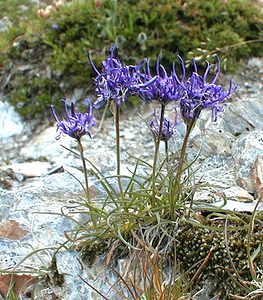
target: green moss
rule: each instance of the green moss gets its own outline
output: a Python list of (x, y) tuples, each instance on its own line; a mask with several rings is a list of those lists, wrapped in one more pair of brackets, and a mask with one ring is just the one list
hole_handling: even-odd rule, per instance
[[(144, 57), (156, 58), (157, 53), (161, 52), (163, 58), (162, 63), (169, 68), (179, 52), (186, 59), (190, 60), (194, 56), (201, 60), (206, 59), (213, 61), (214, 54), (219, 53), (223, 64), (223, 68), (229, 71), (236, 70), (241, 60), (250, 56), (257, 56), (263, 53), (263, 43), (256, 42), (262, 38), (262, 15), (254, 2), (249, 0), (229, 0), (223, 5), (221, 0), (208, 1), (204, 0), (181, 1), (165, 0), (157, 2), (152, 0), (114, 1), (101, 1), (101, 7), (95, 7), (94, 1), (73, 1), (52, 14), (48, 19), (36, 19), (34, 12), (29, 19), (22, 21), (5, 35), (4, 40), (0, 46), (0, 51), (4, 52), (4, 73), (10, 71), (13, 75), (5, 92), (16, 106), (17, 110), (26, 116), (29, 111), (32, 117), (41, 113), (41, 109), (45, 109), (47, 98), (50, 97), (50, 102), (54, 101), (54, 97), (70, 95), (74, 88), (83, 88), (87, 93), (92, 91), (92, 78), (94, 74), (89, 65), (86, 56), (87, 50), (91, 50), (94, 61), (98, 66), (105, 55), (105, 51), (117, 40), (124, 62), (134, 63)], [(23, 74), (27, 80), (17, 80), (16, 65), (31, 62), (37, 70), (48, 66), (51, 71), (52, 75), (49, 81), (37, 76), (31, 81), (29, 70)], [(14, 46), (14, 41), (18, 44), (27, 43), (27, 53), (32, 52), (31, 58), (25, 57), (24, 50)], [(39, 55), (38, 50), (40, 44), (45, 51)], [(59, 83), (64, 83), (62, 92)], [(19, 81), (19, 87), (14, 83)], [(27, 87), (22, 85), (29, 82)], [(52, 28), (55, 23), (57, 29)]]
[(9, 0), (7, 1), (0, 1), (0, 19), (3, 17), (8, 16), (11, 20), (15, 20), (18, 18), (17, 17), (21, 16), (25, 17), (26, 15), (30, 13), (32, 6), (33, 6), (32, 1), (28, 0)]
[[(16, 83), (17, 87), (11, 90), (9, 94), (9, 100), (11, 104), (15, 106), (17, 111), (26, 119), (32, 119), (32, 117), (41, 115), (47, 117), (50, 115), (49, 110), (49, 105), (53, 103), (57, 104), (58, 100), (62, 98), (63, 93), (58, 88), (59, 81), (57, 83), (54, 79), (46, 78), (40, 78), (36, 77), (32, 78), (29, 82), (25, 77), (19, 76)], [(34, 99), (32, 96), (33, 93)]]
[[(248, 266), (247, 246), (248, 240), (247, 224), (248, 220), (242, 224), (238, 221), (229, 222), (227, 228), (227, 240), (225, 233), (225, 223), (224, 219), (218, 220), (202, 220), (199, 226), (182, 221), (176, 234), (176, 258), (183, 270), (188, 272), (189, 278), (193, 278), (201, 264), (207, 257), (209, 262), (203, 269), (200, 275), (203, 283), (207, 279), (215, 285), (210, 293), (219, 292), (243, 295), (247, 294), (250, 287), (244, 284), (249, 282), (253, 279)], [(258, 250), (262, 248), (263, 234), (263, 228), (262, 221), (257, 220), (259, 222), (255, 225), (254, 232), (250, 241), (250, 253), (257, 253), (254, 258), (253, 263), (256, 271), (262, 269), (262, 254)], [(211, 255), (208, 259), (209, 253), (211, 251)]]

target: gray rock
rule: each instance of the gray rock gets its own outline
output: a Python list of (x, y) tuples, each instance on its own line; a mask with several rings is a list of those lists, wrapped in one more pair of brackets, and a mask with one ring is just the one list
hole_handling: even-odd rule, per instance
[(229, 107), (222, 117), (221, 125), (225, 131), (230, 133), (235, 136), (238, 136), (247, 132), (255, 129), (259, 130), (263, 130), (263, 120), (262, 116), (263, 112), (263, 99), (261, 93), (257, 93), (253, 95), (243, 95), (242, 98), (236, 101), (231, 105)]
[(0, 268), (4, 269), (12, 267), (20, 262), (22, 258), (32, 253), (34, 249), (47, 248), (39, 253), (39, 257), (35, 255), (30, 256), (18, 269), (24, 269), (24, 265), (35, 267), (40, 267), (44, 263), (49, 264), (50, 260), (50, 253), (52, 253), (59, 243), (64, 243), (66, 240), (64, 232), (72, 229), (75, 223), (61, 213), (70, 213), (74, 214), (74, 201), (80, 201), (84, 194), (80, 185), (73, 177), (66, 173), (60, 173), (28, 180), (25, 185), (21, 185), (9, 191), (2, 193), (0, 199), (0, 219), (7, 220), (15, 220), (21, 228), (26, 228), (30, 233), (18, 241), (14, 240), (1, 240), (0, 264)]
[(256, 161), (258, 155), (262, 155), (263, 151), (263, 131), (256, 130), (249, 133), (241, 135), (233, 144), (233, 149), (232, 154), (235, 161), (235, 166), (236, 178), (238, 185), (250, 192), (253, 193), (255, 192), (252, 175), (252, 170), (255, 165)]
[(214, 203), (227, 201), (227, 203), (232, 201), (248, 203), (252, 202), (255, 200), (253, 196), (250, 195), (247, 191), (242, 188), (238, 186), (232, 186), (228, 188), (225, 188), (219, 185), (210, 185), (206, 186), (206, 187), (198, 189), (197, 190), (194, 195), (194, 203), (200, 202)]
[(52, 162), (56, 161), (57, 164), (62, 164), (66, 159), (71, 154), (59, 145), (63, 143), (66, 147), (70, 148), (73, 140), (69, 138), (65, 137), (62, 142), (60, 141), (56, 141), (55, 138), (58, 135), (55, 127), (50, 127), (43, 130), (40, 134), (33, 136), (29, 143), (22, 148), (20, 153), (21, 153), (25, 160), (32, 159), (36, 160), (45, 158)]
[(197, 189), (194, 195), (194, 202), (208, 202), (210, 203), (228, 198), (243, 201), (253, 201), (254, 199), (247, 191), (236, 185), (235, 166), (234, 160), (230, 157), (225, 157), (215, 156), (204, 159), (200, 165), (194, 168), (197, 168), (195, 176), (196, 189)]
[[(1, 102), (1, 99), (0, 102), (0, 125), (2, 129), (0, 133), (0, 141), (1, 139), (3, 143), (5, 138), (9, 138), (15, 135), (18, 135), (22, 133), (25, 125), (22, 121), (19, 115), (15, 112), (13, 107), (12, 107), (6, 102)], [(0, 99), (2, 98), (0, 94)]]
[[(222, 208), (226, 210), (242, 212), (248, 212), (252, 213), (255, 209), (256, 203), (256, 201), (247, 203), (243, 202), (236, 201), (232, 200), (228, 200), (227, 202), (222, 201), (216, 202), (213, 205), (213, 206)], [(257, 210), (263, 211), (263, 205), (261, 202), (257, 208)]]
[[(252, 58), (250, 58), (248, 62), (248, 67), (250, 68), (254, 68), (252, 69), (256, 68), (259, 73), (263, 73), (263, 62), (262, 58), (254, 57)], [(262, 4), (263, 2), (262, 0), (261, 0)]]
[(231, 148), (234, 137), (231, 133), (227, 132), (223, 127), (220, 127), (220, 124), (214, 124), (210, 123), (210, 125), (205, 131), (201, 131), (196, 128), (193, 132), (190, 138), (189, 142), (189, 146), (192, 151), (194, 150), (195, 155), (201, 148), (201, 157), (207, 157), (219, 155), (220, 156), (229, 156), (231, 153)]
[(253, 196), (252, 196), (244, 189), (238, 186), (232, 186), (224, 190), (223, 191), (223, 192), (227, 201), (232, 200), (233, 200), (241, 202), (253, 202), (254, 200)]
[[(111, 287), (116, 283), (118, 279), (115, 275), (111, 274), (110, 269), (107, 268), (102, 261), (98, 260), (90, 267), (88, 267), (81, 262), (80, 253), (73, 251), (63, 251), (56, 254), (56, 263), (58, 274), (63, 275), (64, 281), (62, 290), (58, 290), (59, 295), (60, 294), (61, 299), (72, 300), (78, 299), (82, 300), (91, 299), (97, 300), (98, 299), (102, 299), (99, 295), (95, 290), (96, 289), (106, 297), (109, 299), (121, 300), (122, 298), (117, 295), (114, 288)], [(57, 289), (53, 286), (53, 294), (57, 295)]]
[(34, 162), (25, 163), (21, 163), (9, 165), (6, 165), (0, 168), (0, 172), (2, 170), (7, 171), (5, 170), (10, 169), (17, 173), (21, 174), (26, 177), (36, 177), (44, 175), (48, 173), (48, 172), (51, 168), (51, 164), (47, 162), (34, 161)]
[(256, 158), (255, 164), (252, 171), (252, 177), (254, 188), (254, 189), (256, 192), (257, 196), (262, 196), (263, 194), (263, 154), (261, 155), (257, 155), (257, 160)]
[(212, 156), (205, 159), (200, 163), (193, 167), (196, 171), (195, 177), (197, 182), (203, 183), (208, 186), (216, 186), (220, 188), (228, 188), (236, 185), (236, 181), (234, 167), (234, 160), (230, 157)]
[(64, 275), (66, 274), (71, 275), (81, 275), (83, 269), (80, 263), (80, 256), (79, 252), (69, 251), (63, 251), (56, 254), (56, 260), (57, 270), (59, 274)]

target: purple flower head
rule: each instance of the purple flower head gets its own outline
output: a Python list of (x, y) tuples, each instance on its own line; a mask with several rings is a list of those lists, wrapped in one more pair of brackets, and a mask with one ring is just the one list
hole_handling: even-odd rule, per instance
[(128, 96), (136, 95), (137, 91), (136, 87), (138, 83), (139, 74), (139, 70), (144, 63), (144, 60), (139, 64), (135, 66), (127, 66), (121, 63), (116, 53), (116, 47), (112, 47), (110, 50), (110, 54), (108, 58), (102, 62), (102, 72), (100, 73), (95, 66), (91, 59), (90, 55), (88, 53), (89, 61), (93, 69), (97, 74), (95, 79), (96, 91), (98, 98), (94, 105), (95, 108), (99, 108), (107, 102), (111, 100), (115, 100), (118, 106), (126, 100)]
[(51, 25), (51, 28), (54, 30), (59, 30), (60, 28), (60, 26), (58, 24), (54, 23)]
[[(173, 123), (164, 117), (163, 121), (160, 140), (163, 141), (168, 141), (174, 133), (175, 131), (175, 127), (178, 123), (178, 121), (176, 109), (175, 110), (176, 114), (175, 119)], [(155, 139), (158, 139), (160, 127), (160, 121), (155, 111), (153, 115), (154, 115), (154, 118), (150, 121), (149, 126), (153, 134)]]
[(218, 112), (222, 112), (224, 110), (222, 105), (236, 90), (237, 86), (233, 84), (231, 80), (229, 82), (229, 86), (228, 90), (224, 90), (221, 85), (216, 85), (215, 83), (220, 73), (220, 61), (217, 56), (217, 69), (214, 77), (210, 83), (207, 83), (207, 77), (210, 70), (213, 66), (207, 62), (207, 66), (205, 71), (202, 76), (198, 74), (197, 66), (195, 61), (193, 58), (193, 64), (194, 70), (192, 74), (186, 82), (180, 82), (177, 78), (175, 71), (174, 76), (178, 83), (183, 88), (184, 92), (180, 102), (180, 106), (183, 118), (187, 124), (190, 120), (198, 118), (202, 110), (208, 108), (212, 110), (212, 121), (216, 121)]
[(91, 105), (88, 100), (89, 105), (88, 110), (86, 113), (76, 113), (75, 111), (75, 107), (73, 103), (71, 103), (71, 108), (69, 112), (65, 99), (61, 101), (64, 103), (65, 119), (61, 121), (58, 117), (54, 110), (54, 106), (52, 105), (50, 106), (52, 115), (53, 115), (57, 123), (57, 131), (59, 131), (59, 135), (55, 139), (59, 139), (61, 135), (61, 133), (63, 133), (69, 136), (78, 140), (84, 135), (87, 134), (91, 137), (90, 132), (90, 128), (94, 126), (95, 126), (94, 117), (92, 111), (92, 105)]
[[(139, 87), (139, 95), (143, 100), (150, 101), (155, 100), (159, 101), (164, 104), (166, 104), (170, 102), (179, 100), (182, 95), (182, 88), (178, 83), (176, 79), (172, 74), (169, 77), (164, 67), (160, 63), (160, 56), (158, 55), (156, 63), (156, 74), (153, 78), (150, 72), (149, 60), (145, 60), (146, 62), (146, 67), (145, 74), (141, 76), (141, 84), (137, 87)], [(183, 76), (184, 79), (184, 73)]]

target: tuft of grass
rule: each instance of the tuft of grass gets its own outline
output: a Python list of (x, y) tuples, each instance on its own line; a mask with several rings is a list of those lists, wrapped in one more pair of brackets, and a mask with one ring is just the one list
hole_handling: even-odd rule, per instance
[[(185, 189), (193, 189), (189, 184), (184, 187), (181, 182), (181, 195), (173, 207), (174, 211), (170, 213), (170, 206), (169, 181), (162, 168), (166, 169), (166, 165), (161, 162), (156, 175), (155, 201), (153, 207), (152, 188), (152, 167), (145, 162), (137, 160), (136, 169), (128, 176), (122, 176), (122, 181), (127, 183), (123, 193), (124, 198), (119, 198), (116, 176), (105, 177), (96, 168), (89, 160), (94, 175), (107, 193), (91, 207), (85, 200), (76, 202), (79, 206), (78, 213), (87, 214), (91, 219), (95, 219), (96, 223), (88, 221), (84, 223), (76, 223), (76, 228), (66, 234), (73, 248), (81, 250), (83, 260), (91, 266), (96, 252), (103, 257), (106, 264), (114, 268), (118, 259), (125, 257), (133, 261), (128, 265), (134, 266), (139, 265), (138, 269), (127, 269), (125, 275), (115, 272), (124, 286), (129, 296), (124, 295), (122, 299), (143, 299), (179, 299), (184, 296), (190, 297), (201, 292), (201, 287), (208, 282), (213, 282), (213, 286), (209, 286), (209, 295), (213, 297), (219, 293), (223, 297), (230, 293), (242, 297), (257, 290), (253, 281), (260, 282), (262, 267), (262, 249), (263, 231), (262, 213), (254, 211), (253, 215), (243, 212), (234, 212), (209, 205), (198, 208), (198, 203), (191, 207), (191, 198)], [(142, 176), (138, 171), (142, 166), (148, 170), (148, 176)], [(166, 274), (165, 270), (174, 270), (174, 274)], [(144, 274), (143, 278), (138, 279), (137, 273)], [(170, 261), (170, 267), (163, 267)]]

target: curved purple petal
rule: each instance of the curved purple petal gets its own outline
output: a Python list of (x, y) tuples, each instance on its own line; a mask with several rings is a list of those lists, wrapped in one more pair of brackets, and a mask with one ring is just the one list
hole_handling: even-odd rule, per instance
[(68, 111), (66, 101), (63, 100), (64, 105), (65, 119), (63, 120), (59, 120), (54, 110), (53, 106), (51, 106), (51, 111), (57, 123), (57, 130), (59, 131), (59, 135), (55, 139), (59, 139), (62, 133), (79, 140), (83, 135), (88, 134), (90, 137), (90, 128), (94, 126), (95, 126), (94, 118), (92, 112), (92, 108), (91, 104), (89, 104), (87, 113), (76, 113), (75, 111), (75, 107), (73, 103), (71, 103), (71, 112)]

